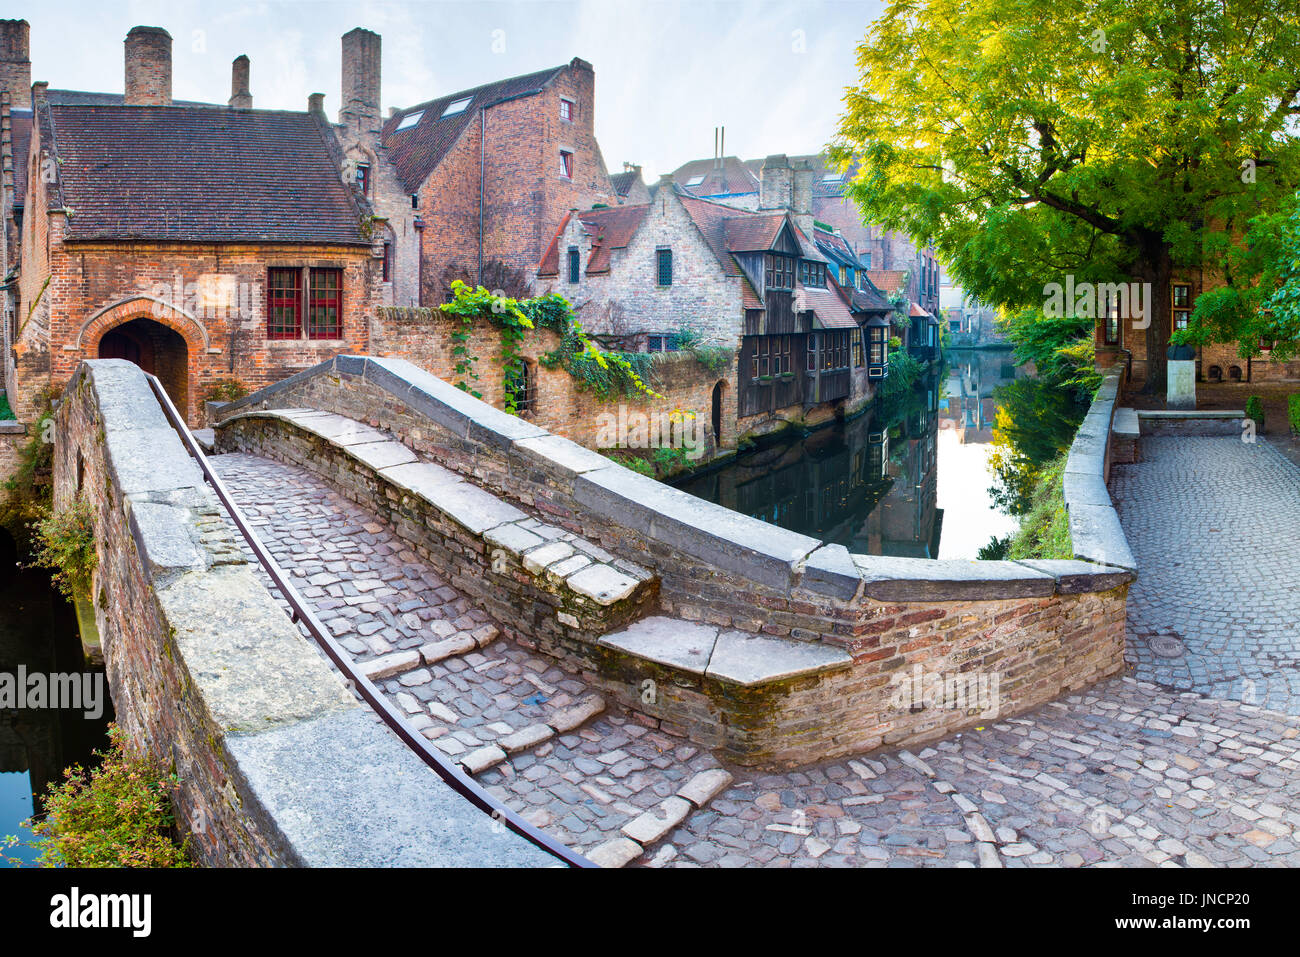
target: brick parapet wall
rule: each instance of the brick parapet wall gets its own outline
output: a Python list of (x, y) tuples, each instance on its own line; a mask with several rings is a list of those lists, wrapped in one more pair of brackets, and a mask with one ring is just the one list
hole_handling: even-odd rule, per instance
[(1002, 715), (1017, 713), (1122, 670), (1126, 602), (1131, 570), (1081, 561), (971, 562), (861, 556), (723, 509), (630, 472), (539, 428), (492, 409), (403, 361), (343, 356), (222, 410), (227, 416), (264, 407), (325, 409), (391, 432), (409, 447), (528, 511), (658, 575), (660, 612), (722, 631), (732, 630), (840, 649), (852, 658), (850, 666), (748, 688), (726, 680), (678, 675), (655, 707), (637, 703), (637, 668), (588, 644), (542, 637), (537, 646), (593, 673), (619, 700), (678, 725), (702, 742), (722, 742), (736, 759), (752, 763), (788, 763), (941, 737), (982, 720), (972, 709), (897, 709), (890, 704), (899, 679), (918, 666), (930, 673), (997, 675)]
[(554, 860), (500, 827), (437, 779), (423, 763), (361, 707), (320, 653), (304, 639), (246, 563), (212, 496), (136, 366), (123, 360), (98, 360), (80, 365), (58, 410), (54, 476), (56, 508), (80, 499), (92, 506), (98, 563), (91, 590), (116, 717), (134, 743), (178, 775), (177, 818), (201, 864), (223, 866), (418, 866), (543, 865)]

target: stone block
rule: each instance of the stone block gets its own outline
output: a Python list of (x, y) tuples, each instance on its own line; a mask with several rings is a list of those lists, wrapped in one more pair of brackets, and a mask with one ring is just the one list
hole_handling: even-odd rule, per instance
[(601, 606), (609, 606), (633, 594), (639, 584), (636, 580), (606, 565), (597, 564), (586, 567), (570, 575), (566, 581), (567, 586), (577, 593), (593, 600)]
[(713, 653), (718, 631), (717, 627), (661, 616), (652, 616), (637, 621), (625, 628), (605, 635), (600, 640), (600, 644), (623, 651), (641, 658), (694, 674), (704, 674)]
[(746, 686), (751, 686), (797, 676), (807, 676), (850, 666), (853, 658), (842, 649), (818, 643), (783, 640), (737, 631), (723, 631), (718, 637), (706, 671), (707, 677)]
[(664, 800), (659, 804), (623, 826), (622, 832), (625, 836), (645, 847), (657, 842), (679, 825), (694, 809), (691, 803), (684, 798), (673, 796)]

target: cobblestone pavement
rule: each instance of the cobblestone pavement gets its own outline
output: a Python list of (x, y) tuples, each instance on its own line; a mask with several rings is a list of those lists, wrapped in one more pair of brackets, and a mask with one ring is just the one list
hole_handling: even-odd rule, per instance
[[(1113, 466), (1110, 488), (1141, 574), (1130, 592), (1128, 607), (1128, 654), (1138, 677), (1169, 689), (1190, 690), (1300, 715), (1300, 537), (1295, 524), (1300, 511), (1300, 471), (1262, 438), (1251, 445), (1234, 437), (1143, 437), (1139, 463)], [(1168, 643), (1177, 657), (1161, 656)]]
[[(605, 863), (661, 866), (1118, 866), (1299, 865), (1300, 720), (1250, 706), (1172, 692), (1127, 678), (921, 750), (832, 761), (793, 771), (768, 773), (723, 766), (714, 755), (660, 729), (644, 716), (603, 705), (580, 679), (498, 636), (494, 626), (405, 546), (390, 528), (300, 469), (244, 454), (211, 459), (262, 538), (343, 643), (438, 747), (473, 767), (481, 784), (549, 833)], [(429, 655), (430, 642), (459, 652)]]

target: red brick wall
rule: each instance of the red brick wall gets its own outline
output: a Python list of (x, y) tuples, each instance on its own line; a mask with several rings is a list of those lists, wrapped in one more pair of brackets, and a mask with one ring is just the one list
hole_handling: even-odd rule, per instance
[[(562, 72), (544, 92), (495, 105), (485, 111), (486, 138), (476, 117), (419, 190), (421, 216), (424, 220), (421, 286), (426, 307), (442, 302), (445, 277), (457, 271), (476, 281), (479, 263), (480, 162), (483, 170), (483, 263), (499, 261), (531, 278), (545, 247), (569, 209), (586, 209), (598, 203), (618, 204), (594, 132), (594, 73), (580, 62)], [(569, 181), (560, 175), (560, 149), (574, 152), (573, 178)], [(560, 98), (570, 99), (576, 108), (573, 122), (560, 119)]]
[[(186, 395), (172, 395), (193, 424), (201, 419), (201, 402), (215, 381), (234, 377), (253, 388), (273, 382), (341, 352), (365, 352), (369, 347), (369, 322), (378, 299), (378, 267), (367, 248), (312, 246), (197, 246), (130, 243), (63, 244), (60, 240), (62, 217), (56, 215), (44, 307), (48, 308), (48, 328), (27, 330), (17, 372), (25, 399), (46, 383), (60, 388), (83, 358), (97, 358), (101, 337), (115, 327), (142, 317), (173, 330), (185, 341)], [(266, 269), (275, 266), (343, 269), (342, 334), (339, 339), (274, 341), (266, 339)], [(235, 289), (238, 298), (226, 308), (213, 301), (196, 301), (200, 289)], [(161, 378), (176, 357), (159, 351), (155, 356)], [(40, 274), (24, 266), (24, 282), (36, 285)]]

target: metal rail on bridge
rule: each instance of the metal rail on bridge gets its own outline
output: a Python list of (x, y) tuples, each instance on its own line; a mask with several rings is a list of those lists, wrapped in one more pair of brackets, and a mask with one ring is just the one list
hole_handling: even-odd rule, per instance
[(445, 782), (460, 795), (511, 831), (572, 867), (593, 869), (597, 865), (531, 825), (512, 810), (486, 793), (471, 777), (451, 762), (426, 739), (409, 726), (402, 715), (371, 681), (357, 670), (349, 655), (340, 647), (296, 589), (247, 522), (222, 481), (216, 474), (156, 376), (145, 375), (164, 412), (237, 528), (293, 612), (294, 623), (302, 623), (364, 701), (374, 709), (387, 726)]

